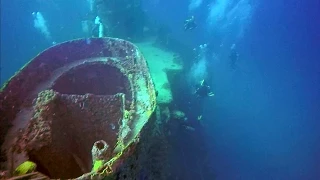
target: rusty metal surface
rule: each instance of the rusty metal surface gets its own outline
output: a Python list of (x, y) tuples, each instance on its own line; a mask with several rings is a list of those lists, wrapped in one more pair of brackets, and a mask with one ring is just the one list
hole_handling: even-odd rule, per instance
[(140, 132), (148, 120), (155, 107), (155, 90), (145, 60), (137, 48), (129, 42), (120, 39), (104, 38), (94, 38), (92, 39), (80, 39), (59, 44), (44, 51), (33, 59), (14, 76), (8, 82), (2, 89), (0, 93), (0, 120), (1, 170), (10, 172), (22, 162), (28, 159), (37, 163), (37, 170), (51, 178), (75, 178), (87, 173), (84, 177), (94, 177), (98, 172), (92, 172), (93, 146), (95, 142), (102, 140), (109, 146), (103, 154), (104, 165), (99, 173), (104, 173), (96, 177), (100, 178), (113, 172), (134, 148), (139, 139)]

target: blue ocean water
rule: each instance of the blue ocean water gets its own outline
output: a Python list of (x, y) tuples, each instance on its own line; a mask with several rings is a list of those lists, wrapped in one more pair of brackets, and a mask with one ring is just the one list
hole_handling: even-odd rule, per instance
[[(215, 94), (214, 98), (208, 99), (205, 103), (202, 123), (206, 132), (205, 140), (210, 150), (209, 158), (215, 177), (202, 177), (207, 180), (215, 179), (222, 180), (320, 180), (320, 33), (320, 2), (315, 0), (307, 1), (291, 0), (272, 0), (268, 1), (256, 0), (202, 0), (186, 1), (152, 0), (144, 2), (144, 9), (147, 15), (168, 27), (170, 31), (170, 35), (180, 42), (191, 47), (197, 47), (201, 44), (208, 43), (208, 51), (206, 56), (207, 66), (207, 76), (210, 76), (210, 85)], [(52, 41), (59, 42), (71, 39), (83, 37), (80, 21), (85, 17), (88, 10), (86, 1), (64, 0), (36, 0), (32, 1), (12, 0), (1, 0), (1, 83), (5, 81), (34, 56), (52, 45)], [(49, 42), (34, 26), (32, 13), (37, 11), (41, 12), (48, 23), (51, 38)], [(183, 26), (184, 20), (191, 15), (195, 16), (198, 27), (192, 31), (184, 31)], [(239, 55), (235, 68), (231, 68), (228, 58), (231, 45), (236, 43), (236, 48)]]

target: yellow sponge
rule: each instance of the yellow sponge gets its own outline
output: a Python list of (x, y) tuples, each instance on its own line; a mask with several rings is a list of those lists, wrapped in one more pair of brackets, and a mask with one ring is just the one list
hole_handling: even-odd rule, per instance
[(25, 161), (16, 168), (13, 174), (14, 176), (18, 176), (26, 174), (33, 172), (36, 168), (37, 166), (34, 162), (30, 161)]

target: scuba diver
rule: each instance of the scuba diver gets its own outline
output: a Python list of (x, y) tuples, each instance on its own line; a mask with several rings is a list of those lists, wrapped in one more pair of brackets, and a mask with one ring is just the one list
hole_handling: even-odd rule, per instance
[[(197, 98), (201, 98), (202, 99), (206, 97), (209, 97), (214, 96), (214, 93), (212, 92), (211, 91), (209, 84), (208, 86), (205, 80), (201, 80), (199, 85), (197, 85), (197, 87), (194, 93), (197, 97)], [(199, 104), (198, 107), (200, 114), (197, 118), (199, 122), (202, 118), (202, 111), (203, 111), (202, 109), (203, 103), (202, 101), (198, 101)]]
[(192, 30), (196, 28), (197, 26), (195, 22), (195, 20), (194, 16), (190, 16), (192, 17), (190, 18), (186, 20), (185, 19), (184, 27), (185, 31), (190, 30)]
[(95, 18), (93, 26), (91, 30), (92, 37), (103, 37), (104, 35), (104, 27), (99, 16), (95, 16), (97, 17)]
[(93, 26), (91, 30), (91, 36), (94, 38), (99, 37), (99, 25), (95, 24), (93, 24)]
[(236, 62), (238, 61), (239, 57), (239, 55), (235, 48), (235, 44), (233, 44), (230, 49), (231, 49), (230, 56), (229, 54), (231, 68), (234, 69), (236, 68)]
[(200, 81), (200, 83), (194, 93), (195, 95), (196, 93), (197, 97), (207, 97), (214, 96), (213, 92), (211, 92), (210, 87), (211, 86), (208, 86), (205, 80), (201, 80), (203, 81)]

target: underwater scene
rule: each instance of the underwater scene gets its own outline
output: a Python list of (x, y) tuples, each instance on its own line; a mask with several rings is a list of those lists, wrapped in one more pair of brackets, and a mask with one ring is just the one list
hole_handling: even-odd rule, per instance
[(1, 0), (0, 123), (0, 179), (21, 180), (33, 179), (124, 180), (320, 180), (320, 20), (320, 1), (281, 0), (62, 0)]

